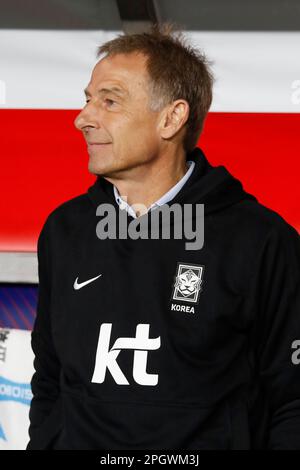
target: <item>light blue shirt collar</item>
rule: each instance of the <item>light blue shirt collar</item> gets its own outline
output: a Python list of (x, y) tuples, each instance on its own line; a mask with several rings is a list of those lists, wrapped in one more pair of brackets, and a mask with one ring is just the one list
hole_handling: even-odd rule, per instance
[[(195, 165), (195, 161), (187, 161), (189, 168), (185, 174), (172, 188), (159, 199), (151, 205), (148, 209), (148, 211), (152, 209), (162, 205), (172, 200), (179, 192), (192, 174)], [(132, 217), (136, 218), (136, 214), (133, 208), (121, 197), (117, 188), (113, 185), (114, 195), (117, 203), (121, 209), (126, 209), (127, 211)]]

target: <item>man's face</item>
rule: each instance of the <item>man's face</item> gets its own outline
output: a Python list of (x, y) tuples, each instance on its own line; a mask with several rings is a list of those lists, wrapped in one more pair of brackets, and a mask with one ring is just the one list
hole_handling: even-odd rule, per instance
[(88, 146), (89, 160), (89, 171), (94, 174), (106, 176), (117, 176), (120, 172), (134, 168), (150, 161), (158, 155), (161, 139), (158, 131), (159, 113), (151, 111), (148, 105), (149, 101), (148, 90), (148, 77), (145, 65), (145, 57), (141, 54), (133, 53), (129, 54), (120, 54), (104, 58), (97, 63), (93, 70), (90, 82), (88, 86), (87, 103), (75, 120), (75, 126), (82, 131), (87, 143), (97, 143)]

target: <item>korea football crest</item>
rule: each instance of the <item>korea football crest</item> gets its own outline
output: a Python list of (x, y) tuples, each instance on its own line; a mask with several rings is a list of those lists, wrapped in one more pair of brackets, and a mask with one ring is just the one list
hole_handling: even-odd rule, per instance
[(172, 300), (175, 300), (183, 302), (189, 302), (194, 304), (198, 304), (199, 299), (199, 295), (202, 289), (204, 269), (204, 265), (191, 265), (178, 263), (174, 285), (173, 284)]

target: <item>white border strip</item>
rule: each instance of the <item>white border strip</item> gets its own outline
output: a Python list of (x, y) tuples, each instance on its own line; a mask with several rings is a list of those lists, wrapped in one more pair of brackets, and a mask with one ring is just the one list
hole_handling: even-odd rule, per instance
[(38, 267), (37, 252), (0, 252), (0, 282), (19, 283), (38, 283)]
[[(208, 58), (214, 62), (213, 69), (216, 79), (213, 103), (210, 111), (235, 112), (279, 112), (300, 113), (300, 68), (299, 64), (300, 32), (194, 32), (184, 32), (189, 41), (195, 46), (204, 51)], [(1, 65), (0, 78), (1, 87), (0, 108), (69, 109), (81, 109), (85, 103), (83, 89), (88, 84), (93, 66), (97, 63), (96, 54), (97, 46), (121, 33), (120, 31), (94, 31), (0, 30), (0, 61)]]

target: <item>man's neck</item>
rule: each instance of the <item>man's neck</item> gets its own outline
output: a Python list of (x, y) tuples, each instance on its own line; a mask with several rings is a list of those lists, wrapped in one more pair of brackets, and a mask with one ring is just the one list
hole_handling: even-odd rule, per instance
[(180, 157), (159, 159), (131, 170), (125, 174), (114, 177), (106, 177), (106, 179), (116, 186), (122, 198), (131, 206), (135, 204), (141, 204), (147, 208), (160, 198), (174, 186), (184, 175), (187, 171), (188, 167), (185, 154), (182, 154)]

